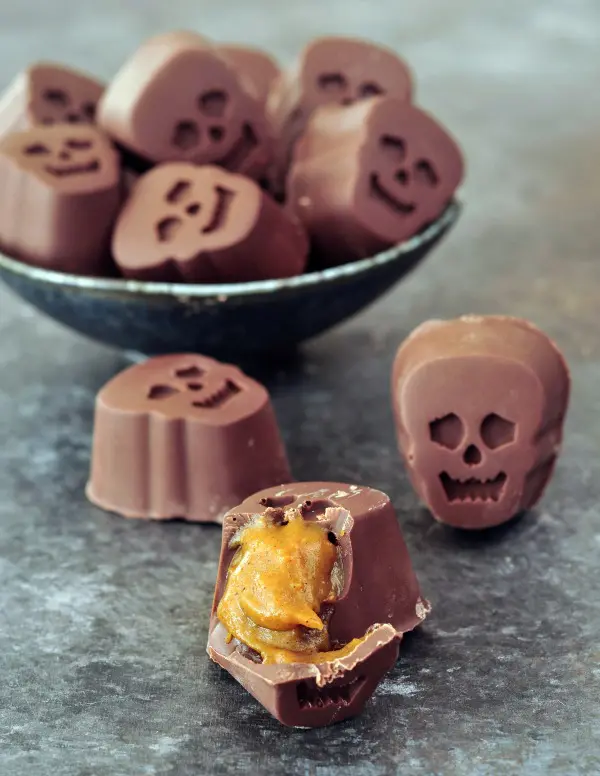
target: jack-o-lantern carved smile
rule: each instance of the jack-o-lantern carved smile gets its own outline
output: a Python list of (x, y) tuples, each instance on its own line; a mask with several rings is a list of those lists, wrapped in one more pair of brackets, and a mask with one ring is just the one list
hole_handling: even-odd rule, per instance
[(197, 164), (212, 164), (259, 179), (264, 173), (272, 155), (272, 142), (263, 103), (253, 95), (242, 78), (210, 44), (199, 36), (191, 33), (168, 33), (149, 40), (143, 44), (112, 81), (99, 106), (98, 123), (121, 145), (149, 162), (188, 161)]
[(119, 217), (113, 236), (113, 254), (124, 275), (135, 278), (169, 281), (187, 281), (204, 283), (245, 281), (296, 275), (304, 269), (308, 248), (306, 236), (299, 223), (268, 197), (254, 181), (213, 166), (200, 167), (186, 163), (172, 163), (158, 166), (140, 178), (135, 185)]
[(417, 108), (400, 100), (380, 97), (345, 108), (326, 106), (316, 111), (296, 149), (294, 161), (288, 180), (288, 199), (290, 207), (304, 223), (311, 237), (319, 259), (329, 264), (342, 263), (371, 255), (412, 236), (441, 215), (462, 179), (463, 169), (461, 153), (453, 140), (433, 118)]
[(560, 444), (569, 391), (569, 378), (565, 363), (557, 349), (544, 334), (526, 322), (510, 318), (472, 316), (446, 322), (430, 322), (419, 327), (399, 349), (394, 366), (392, 390), (400, 447), (406, 459), (412, 480), (420, 496), (439, 520), (463, 528), (482, 528), (502, 523), (538, 501), (551, 475)]
[[(98, 171), (100, 167), (100, 161), (96, 158), (89, 159), (89, 153), (93, 148), (93, 142), (89, 140), (66, 137), (60, 148), (55, 154), (55, 160), (44, 165), (45, 171), (54, 176), (59, 177), (87, 174)], [(23, 153), (28, 156), (33, 156), (41, 158), (52, 158), (53, 154), (50, 148), (42, 143), (38, 142), (27, 146), (23, 149)]]
[(53, 269), (80, 274), (103, 274), (109, 267), (109, 251), (110, 235), (121, 200), (119, 156), (108, 139), (94, 127), (83, 124), (56, 124), (52, 126), (37, 126), (27, 131), (9, 134), (0, 141), (0, 188), (3, 192), (3, 206), (0, 212), (0, 242), (5, 250), (29, 262)]

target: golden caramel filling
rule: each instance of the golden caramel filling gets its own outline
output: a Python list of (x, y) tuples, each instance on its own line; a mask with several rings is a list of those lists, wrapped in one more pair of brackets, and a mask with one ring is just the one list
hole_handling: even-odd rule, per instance
[(331, 651), (327, 626), (319, 615), (323, 603), (333, 603), (340, 591), (336, 573), (337, 547), (331, 540), (327, 529), (317, 523), (305, 521), (298, 510), (278, 511), (279, 521), (269, 511), (247, 525), (234, 538), (234, 546), (238, 548), (229, 567), (225, 590), (217, 609), (217, 616), (232, 637), (258, 652), (266, 664), (300, 662), (315, 663), (338, 659), (350, 653), (363, 639), (354, 640), (341, 649)]

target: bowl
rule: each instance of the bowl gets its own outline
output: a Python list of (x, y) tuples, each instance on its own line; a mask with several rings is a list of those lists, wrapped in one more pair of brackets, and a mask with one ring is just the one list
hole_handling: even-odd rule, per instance
[(279, 351), (291, 350), (298, 343), (316, 336), (356, 314), (389, 290), (424, 258), (457, 221), (462, 206), (454, 199), (438, 219), (413, 238), (375, 256), (348, 264), (291, 278), (235, 284), (193, 285), (84, 277), (34, 267), (0, 254), (0, 277), (13, 292), (48, 316), (82, 334), (111, 346), (148, 355), (175, 352), (198, 352), (224, 360), (242, 362)]

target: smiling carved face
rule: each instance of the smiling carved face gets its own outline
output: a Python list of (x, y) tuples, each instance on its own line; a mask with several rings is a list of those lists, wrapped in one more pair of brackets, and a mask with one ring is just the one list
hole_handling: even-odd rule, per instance
[(53, 188), (65, 193), (83, 193), (116, 187), (119, 180), (118, 156), (108, 140), (95, 127), (84, 125), (71, 126), (66, 124), (58, 124), (51, 126), (39, 126), (27, 131), (10, 135), (3, 139), (1, 146), (2, 153), (13, 158), (20, 168), (32, 173), (39, 179)]
[(455, 142), (433, 118), (418, 108), (398, 101), (381, 99), (365, 109), (367, 139), (362, 147), (359, 172), (360, 180), (356, 194), (364, 224), (377, 223), (379, 235), (393, 242), (399, 242), (415, 234), (439, 216), (461, 181), (463, 173), (462, 156)]
[(189, 33), (170, 33), (147, 41), (122, 68), (106, 91), (99, 108), (99, 123), (116, 140), (135, 153), (153, 162), (188, 161), (197, 164), (216, 164), (228, 170), (259, 178), (270, 160), (271, 142), (262, 104), (246, 87), (241, 77), (204, 39)]

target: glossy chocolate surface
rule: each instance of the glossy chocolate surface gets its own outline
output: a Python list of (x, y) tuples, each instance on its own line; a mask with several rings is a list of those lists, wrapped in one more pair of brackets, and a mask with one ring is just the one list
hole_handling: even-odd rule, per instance
[[(358, 714), (385, 673), (395, 662), (401, 635), (415, 627), (427, 616), (429, 605), (421, 596), (394, 510), (387, 496), (379, 491), (361, 486), (336, 483), (312, 482), (275, 487), (256, 493), (226, 515), (223, 524), (223, 539), (208, 642), (209, 656), (227, 670), (275, 716), (285, 725), (312, 727), (328, 724)], [(293, 663), (282, 665), (266, 665), (256, 662), (256, 656), (234, 640), (227, 643), (225, 630), (215, 614), (225, 588), (227, 571), (236, 550), (229, 545), (233, 536), (256, 515), (268, 509), (289, 509), (300, 508), (305, 520), (314, 520), (332, 532), (339, 547), (343, 583), (342, 592), (325, 614), (332, 644), (342, 646), (355, 638), (368, 637), (346, 657), (320, 664)]]

